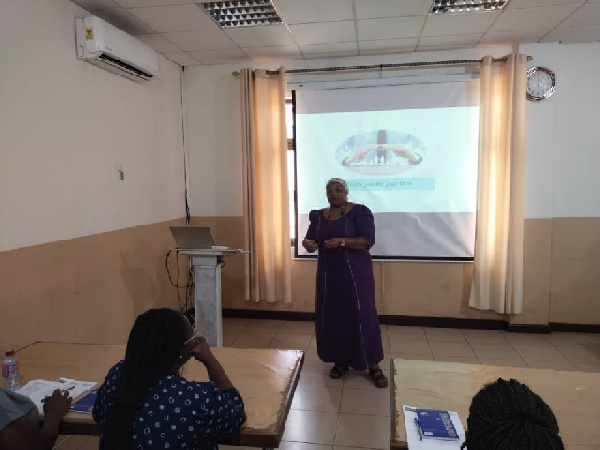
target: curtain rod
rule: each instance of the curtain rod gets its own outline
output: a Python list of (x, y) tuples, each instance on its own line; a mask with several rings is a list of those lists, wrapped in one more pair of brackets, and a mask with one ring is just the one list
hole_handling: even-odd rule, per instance
[[(482, 59), (474, 59), (468, 60), (451, 60), (441, 61), (419, 62), (400, 63), (390, 64), (366, 65), (318, 68), (296, 69), (291, 69), (285, 70), (285, 74), (313, 73), (320, 72), (328, 72), (354, 70), (371, 70), (375, 69), (380, 70), (391, 68), (419, 67), (430, 66), (464, 65), (481, 63)], [(279, 70), (268, 70), (265, 72), (269, 75), (274, 75), (279, 74)], [(507, 57), (505, 56), (500, 58), (494, 58), (493, 61), (506, 61)], [(234, 76), (239, 76), (238, 70), (231, 73)], [(533, 60), (533, 57), (529, 56), (527, 58), (528, 61)]]

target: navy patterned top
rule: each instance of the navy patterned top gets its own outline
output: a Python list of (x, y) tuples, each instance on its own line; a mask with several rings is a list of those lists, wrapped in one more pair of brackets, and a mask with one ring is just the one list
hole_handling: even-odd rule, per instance
[[(213, 382), (200, 382), (188, 381), (180, 375), (167, 375), (160, 379), (147, 393), (142, 404), (136, 412), (132, 430), (132, 449), (146, 450), (153, 449), (216, 449), (218, 441), (238, 433), (246, 418), (243, 401), (238, 390), (234, 388), (220, 391)], [(93, 410), (93, 418), (100, 426), (102, 434), (109, 407), (108, 394), (116, 390), (123, 363), (123, 360), (111, 368), (99, 390)]]

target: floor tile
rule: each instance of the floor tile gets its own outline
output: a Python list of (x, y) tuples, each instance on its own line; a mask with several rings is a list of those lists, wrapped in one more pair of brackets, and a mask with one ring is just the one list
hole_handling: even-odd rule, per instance
[(390, 353), (399, 354), (409, 354), (413, 355), (417, 354), (426, 355), (432, 355), (430, 347), (428, 342), (424, 340), (402, 340), (394, 338), (390, 338)]
[(391, 340), (393, 338), (403, 340), (426, 340), (426, 336), (424, 331), (422, 327), (396, 326), (388, 325), (388, 336)]
[(335, 439), (335, 445), (344, 446), (388, 450), (390, 446), (390, 419), (385, 417), (340, 413), (337, 425), (337, 429)]
[(344, 383), (344, 379), (330, 379), (329, 372), (330, 368), (324, 363), (317, 365), (303, 365), (300, 374), (299, 385), (314, 386), (325, 386), (342, 387)]
[(244, 348), (268, 348), (275, 334), (257, 334), (252, 332), (244, 331), (231, 343), (231, 347)]
[(428, 341), (449, 342), (466, 342), (465, 336), (461, 329), (439, 328), (424, 328), (424, 330)]
[(336, 433), (336, 426), (339, 414), (331, 412), (308, 411), (298, 410), (290, 410), (288, 416), (283, 437), (283, 441), (293, 441), (329, 445), (333, 445)]
[(565, 359), (564, 361), (527, 361), (527, 365), (531, 368), (542, 369), (567, 370), (575, 371), (579, 369), (573, 364)]
[(256, 450), (256, 447), (240, 446), (236, 446), (222, 445), (220, 444), (218, 448), (220, 449), (218, 450)]
[[(344, 378), (344, 390), (351, 389), (360, 389), (373, 390), (377, 389), (386, 390), (388, 389), (377, 388), (374, 384), (367, 371), (357, 372), (353, 371), (349, 371)], [(390, 370), (382, 367), (390, 367), (381, 365), (383, 372), (389, 379), (390, 375)]]
[(512, 346), (507, 343), (505, 344), (479, 344), (471, 343), (471, 346), (478, 358), (493, 359), (503, 359), (505, 360), (520, 359), (519, 355)]
[(565, 358), (555, 347), (548, 343), (544, 344), (523, 345), (523, 344), (514, 345), (515, 349), (525, 362), (529, 363), (529, 361), (564, 361)]
[(338, 387), (310, 386), (302, 385), (297, 388), (292, 402), (291, 409), (300, 410), (305, 410), (331, 412), (339, 412), (342, 398), (342, 386)]
[(438, 357), (434, 357), (435, 362), (436, 361), (443, 362), (455, 362), (471, 364), (480, 364), (479, 358), (467, 357), (443, 356)]
[[(72, 435), (74, 436), (66, 436), (66, 438), (61, 441), (59, 445), (55, 447), (59, 450), (78, 450), (83, 447), (91, 436)], [(98, 447), (96, 445), (96, 450)], [(58, 444), (58, 439), (57, 442)]]
[[(279, 450), (332, 450), (335, 448), (331, 445), (327, 445), (315, 444), (300, 442), (282, 441), (279, 447)], [(223, 449), (221, 445), (219, 445), (219, 449)], [(236, 450), (233, 447), (232, 450)], [(253, 449), (256, 450), (256, 448)]]
[(595, 334), (589, 333), (584, 333), (583, 335), (589, 343), (596, 344), (600, 344), (600, 333)]
[(480, 363), (485, 365), (489, 365), (511, 367), (528, 367), (526, 363), (521, 359), (504, 360), (500, 359), (493, 359), (479, 358)]
[(501, 332), (496, 330), (472, 330), (468, 329), (462, 331), (466, 339), (470, 344), (508, 344), (509, 342)]
[(600, 373), (600, 363), (592, 363), (578, 362), (574, 362), (576, 363), (572, 363), (578, 368), (578, 370), (585, 372), (591, 372)]
[(223, 318), (222, 320), (224, 329), (235, 330), (241, 331), (245, 330), (251, 321), (250, 319), (232, 318)]
[(278, 333), (281, 334), (302, 334), (313, 335), (315, 331), (315, 326), (314, 322), (296, 321), (286, 321), (281, 328)]
[(404, 353), (402, 352), (391, 352), (390, 354), (390, 358), (397, 358), (407, 360), (422, 360), (420, 361), (426, 360), (430, 360), (430, 361), (434, 360), (433, 355), (434, 354), (425, 355)]
[(508, 332), (502, 331), (501, 334), (513, 345), (532, 345), (538, 343), (544, 344), (548, 343), (546, 337), (548, 334), (521, 333), (519, 332)]
[(244, 331), (247, 332), (251, 332), (257, 334), (274, 334), (283, 328), (285, 322), (280, 320), (252, 320), (248, 325)]
[(469, 344), (465, 342), (429, 342), (434, 358), (439, 357), (449, 356), (460, 357), (470, 357), (475, 358), (476, 356)]
[(289, 349), (306, 350), (310, 343), (311, 339), (311, 335), (293, 334), (280, 334), (278, 333), (272, 340), (270, 344), (270, 348), (283, 349)]
[(333, 367), (333, 363), (325, 363), (321, 361), (317, 354), (317, 349), (309, 347), (305, 350), (305, 354), (304, 365), (306, 366), (310, 365), (323, 366), (328, 366), (328, 370)]
[(340, 412), (343, 413), (370, 415), (390, 417), (390, 394), (389, 389), (378, 389), (374, 390), (364, 389), (344, 389), (341, 403)]
[(313, 348), (316, 349), (317, 347), (317, 341), (315, 336), (313, 335), (311, 338), (310, 345), (309, 343), (309, 348)]
[(600, 346), (593, 344), (581, 344), (577, 345), (560, 345), (556, 346), (559, 352), (563, 354), (569, 361), (574, 362), (600, 363)]
[(589, 343), (585, 335), (577, 333), (555, 332), (544, 336), (548, 342), (554, 345), (563, 345), (584, 344)]
[(230, 347), (237, 338), (242, 332), (242, 331), (234, 329), (224, 329), (223, 332), (223, 346), (226, 347)]

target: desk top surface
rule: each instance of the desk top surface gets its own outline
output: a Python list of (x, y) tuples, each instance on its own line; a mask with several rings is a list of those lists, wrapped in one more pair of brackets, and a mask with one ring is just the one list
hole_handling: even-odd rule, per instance
[(457, 411), (465, 428), (472, 397), (486, 384), (495, 381), (500, 377), (506, 379), (513, 378), (527, 385), (550, 405), (558, 420), (561, 435), (567, 448), (580, 445), (600, 446), (600, 373), (591, 373), (542, 369), (534, 369), (444, 362), (392, 359), (391, 444), (391, 449), (407, 449), (406, 433), (402, 406), (406, 404), (417, 407)]
[[(285, 421), (298, 380), (303, 360), (303, 352), (292, 350), (213, 348), (213, 352), (225, 369), (232, 382), (241, 392), (246, 408), (247, 420), (242, 430), (240, 445), (277, 446), (272, 444), (279, 443), (284, 430)], [(17, 352), (24, 384), (32, 379), (42, 379), (53, 380), (62, 376), (84, 381), (95, 381), (101, 384), (111, 366), (123, 358), (125, 353), (125, 345), (99, 345), (52, 343), (38, 342)], [(203, 365), (191, 359), (183, 368), (183, 375), (187, 380), (208, 381), (208, 375)], [(65, 423), (88, 425), (93, 424), (93, 420), (89, 414), (70, 413), (64, 419)], [(256, 440), (257, 436), (268, 440)]]

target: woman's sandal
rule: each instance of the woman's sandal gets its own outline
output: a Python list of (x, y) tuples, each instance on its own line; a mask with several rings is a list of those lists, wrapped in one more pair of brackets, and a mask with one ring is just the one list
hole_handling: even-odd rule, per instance
[(330, 378), (335, 379), (339, 379), (343, 377), (348, 370), (348, 366), (346, 365), (339, 364), (335, 364), (331, 370), (330, 371)]
[(388, 386), (388, 379), (384, 374), (381, 369), (370, 369), (369, 372), (370, 377), (373, 379), (374, 385), (378, 388), (384, 388)]

